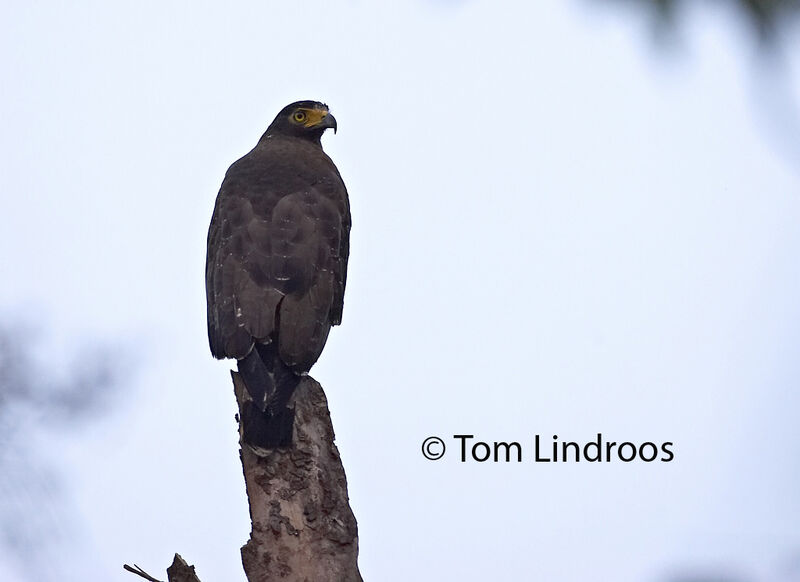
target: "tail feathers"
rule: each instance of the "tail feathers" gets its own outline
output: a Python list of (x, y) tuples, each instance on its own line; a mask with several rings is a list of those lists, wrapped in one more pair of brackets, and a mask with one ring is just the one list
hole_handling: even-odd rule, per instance
[(238, 370), (252, 400), (243, 404), (241, 414), (244, 441), (251, 445), (263, 448), (284, 448), (291, 445), (294, 420), (294, 409), (287, 406), (290, 399), (301, 378), (285, 365), (278, 355), (274, 344), (257, 344), (246, 357), (238, 361)]

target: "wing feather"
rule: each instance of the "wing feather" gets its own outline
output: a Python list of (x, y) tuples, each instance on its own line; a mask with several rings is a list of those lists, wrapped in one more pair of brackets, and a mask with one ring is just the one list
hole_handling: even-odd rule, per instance
[(350, 216), (346, 190), (332, 162), (318, 148), (313, 159), (306, 150), (305, 164), (297, 166), (304, 157), (295, 152), (289, 157), (281, 150), (259, 152), (258, 148), (230, 167), (219, 193), (209, 232), (206, 272), (209, 338), (213, 355), (219, 358), (229, 357), (242, 358), (251, 350), (254, 341), (266, 342), (278, 340), (280, 358), (297, 372), (307, 371), (318, 358), (324, 346), (331, 326), (341, 323), (341, 318), (349, 245)]

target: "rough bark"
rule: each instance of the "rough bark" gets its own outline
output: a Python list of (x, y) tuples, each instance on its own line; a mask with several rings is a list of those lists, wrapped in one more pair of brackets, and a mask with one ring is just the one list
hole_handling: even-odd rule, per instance
[[(257, 450), (243, 444), (240, 452), (249, 502), (252, 527), (250, 539), (242, 549), (243, 566), (249, 582), (287, 581), (298, 582), (362, 582), (357, 564), (358, 544), (356, 521), (348, 502), (346, 478), (334, 437), (326, 398), (321, 386), (310, 377), (303, 377), (290, 402), (295, 407), (295, 416), (292, 446), (285, 449)], [(249, 396), (237, 372), (232, 372), (235, 393), (240, 410)]]
[(176, 553), (172, 565), (167, 569), (168, 579), (169, 582), (200, 582), (195, 572), (194, 566), (187, 563), (180, 555)]
[[(241, 550), (244, 570), (249, 582), (362, 582), (357, 563), (358, 547), (357, 524), (349, 504), (346, 479), (338, 450), (334, 443), (334, 433), (325, 395), (319, 383), (309, 377), (303, 377), (288, 404), (295, 410), (292, 446), (284, 449), (257, 450), (243, 443), (240, 423), (240, 453), (249, 503), (251, 522), (251, 537)], [(173, 565), (167, 570), (169, 582), (200, 582), (191, 566), (176, 553)], [(249, 395), (238, 373), (232, 371), (234, 388), (240, 412)], [(159, 582), (138, 567), (125, 565), (125, 569), (151, 582)]]

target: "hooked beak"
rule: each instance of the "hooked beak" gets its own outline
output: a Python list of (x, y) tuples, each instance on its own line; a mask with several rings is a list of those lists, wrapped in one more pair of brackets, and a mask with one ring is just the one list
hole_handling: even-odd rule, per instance
[(327, 129), (333, 129), (334, 133), (338, 132), (337, 131), (337, 122), (335, 118), (332, 114), (328, 113), (320, 122), (320, 127)]

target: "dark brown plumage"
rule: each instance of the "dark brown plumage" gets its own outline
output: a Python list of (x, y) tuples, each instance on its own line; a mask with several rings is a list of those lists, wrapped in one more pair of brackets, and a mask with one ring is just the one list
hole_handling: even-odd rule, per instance
[(206, 278), (209, 341), (215, 358), (236, 358), (249, 392), (262, 411), (268, 411), (277, 399), (286, 400), (298, 376), (308, 371), (320, 356), (331, 326), (341, 323), (349, 247), (350, 215), (347, 191), (335, 165), (323, 151), (319, 140), (327, 127), (336, 130), (336, 121), (323, 103), (301, 100), (282, 109), (253, 150), (229, 167), (218, 195), (208, 235)]

